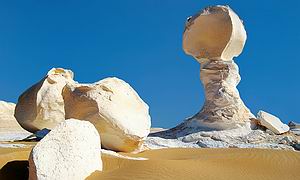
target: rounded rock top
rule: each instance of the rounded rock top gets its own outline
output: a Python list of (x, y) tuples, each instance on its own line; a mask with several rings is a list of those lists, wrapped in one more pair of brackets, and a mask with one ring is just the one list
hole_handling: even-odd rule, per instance
[(196, 60), (200, 62), (207, 59), (214, 60), (231, 60), (239, 55), (242, 51), (246, 41), (247, 36), (244, 27), (243, 23), (234, 11), (228, 6), (217, 5), (219, 6), (211, 6), (204, 9), (200, 12), (193, 16), (188, 18), (185, 27), (183, 38), (183, 48), (186, 54), (193, 56)]
[(69, 80), (72, 80), (73, 82), (74, 74), (71, 70), (70, 70), (62, 68), (52, 68), (52, 69), (48, 71), (47, 75), (48, 77), (55, 76), (61, 76)]

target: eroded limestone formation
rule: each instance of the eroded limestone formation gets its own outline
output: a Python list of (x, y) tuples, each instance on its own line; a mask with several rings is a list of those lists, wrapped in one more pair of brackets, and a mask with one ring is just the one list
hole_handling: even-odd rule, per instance
[[(200, 112), (175, 127), (168, 130), (153, 133), (145, 140), (145, 147), (152, 149), (156, 149), (169, 147), (174, 148), (182, 147), (195, 148), (256, 148), (287, 149), (292, 150), (299, 149), (299, 141), (296, 136), (288, 132), (289, 128), (285, 125), (277, 118), (267, 113), (261, 111), (256, 118), (244, 104), (240, 97), (236, 87), (240, 81), (239, 69), (233, 58), (238, 56), (242, 52), (246, 39), (246, 33), (242, 22), (236, 14), (227, 6), (214, 6), (206, 8), (194, 16), (188, 18), (183, 37), (183, 48), (186, 54), (193, 56), (200, 64), (200, 78), (205, 90), (205, 102)], [(292, 132), (296, 134), (298, 130)]]
[(27, 90), (19, 97), (18, 102), (16, 106), (15, 112), (15, 116), (20, 125), (25, 129), (33, 133), (44, 128), (52, 129), (59, 123), (65, 120), (64, 103), (62, 94), (62, 90), (67, 83), (73, 83), (73, 73), (72, 71), (60, 68), (52, 68), (43, 79), (36, 84), (31, 87)]
[(58, 124), (66, 119), (73, 118), (87, 120), (94, 124), (99, 132), (102, 140), (103, 147), (117, 151), (124, 151), (128, 152), (133, 151), (139, 148), (144, 140), (150, 132), (151, 120), (149, 113), (149, 107), (139, 96), (129, 84), (117, 78), (107, 78), (92, 84), (81, 84), (73, 80), (73, 74), (70, 70), (66, 70), (61, 68), (55, 68), (50, 70), (46, 77), (23, 93), (19, 98), (15, 112), (15, 116), (20, 125), (25, 129), (31, 132), (35, 132), (45, 128), (52, 129)]
[(129, 84), (117, 78), (107, 78), (93, 84), (77, 84), (67, 85), (63, 93), (65, 104), (66, 119), (67, 118), (85, 119), (93, 123), (99, 131), (102, 140), (102, 144), (105, 148), (117, 151), (130, 152), (138, 148), (150, 132), (151, 120), (148, 106), (139, 96)]
[(281, 122), (281, 120), (277, 117), (271, 114), (261, 110), (261, 111), (258, 112), (257, 116), (257, 120), (258, 120), (260, 125), (265, 127), (269, 129), (276, 134), (281, 134), (289, 131), (290, 130), (289, 126)]
[(58, 125), (39, 142), (36, 145), (32, 150), (29, 159), (29, 180), (43, 180), (66, 179), (70, 179), (79, 180), (87, 178), (92, 173), (97, 170), (102, 171), (101, 149), (100, 138), (98, 133), (94, 126), (90, 122), (73, 119), (69, 119), (62, 122)]
[(237, 56), (242, 52), (246, 39), (246, 32), (242, 22), (236, 14), (227, 6), (213, 6), (204, 9), (198, 14), (188, 19), (186, 25), (183, 37), (183, 48), (186, 53), (192, 56), (201, 64), (200, 71), (200, 78), (204, 87), (205, 93), (205, 104), (200, 112), (185, 122), (187, 125), (192, 123), (195, 126), (205, 129), (222, 130), (235, 128), (248, 122), (253, 116), (249, 110), (244, 104), (239, 95), (239, 93), (236, 87), (240, 81), (239, 68), (232, 58)]
[(245, 125), (249, 126), (250, 119), (255, 117), (244, 104), (240, 97), (239, 93), (236, 87), (240, 81), (239, 68), (232, 58), (237, 56), (242, 52), (246, 39), (246, 32), (242, 22), (236, 14), (227, 6), (212, 6), (206, 8), (199, 13), (187, 19), (186, 25), (183, 36), (183, 48), (186, 54), (193, 56), (200, 64), (200, 78), (205, 90), (205, 102), (200, 112), (185, 121), (176, 127), (159, 134), (165, 134), (162, 136), (168, 136), (172, 137), (181, 136), (203, 130), (222, 130), (238, 128)]
[(14, 116), (15, 105), (16, 104), (3, 101), (0, 101), (0, 133), (6, 132), (7, 133), (20, 133), (18, 132), (25, 133), (29, 133), (26, 131), (19, 125)]

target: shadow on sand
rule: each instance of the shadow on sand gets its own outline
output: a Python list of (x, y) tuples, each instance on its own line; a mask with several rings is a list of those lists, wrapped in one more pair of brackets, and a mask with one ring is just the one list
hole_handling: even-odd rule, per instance
[(0, 179), (3, 180), (27, 180), (28, 178), (29, 173), (28, 172), (28, 168), (29, 166), (28, 161), (21, 160), (19, 161), (11, 161), (6, 164), (1, 168), (0, 173)]

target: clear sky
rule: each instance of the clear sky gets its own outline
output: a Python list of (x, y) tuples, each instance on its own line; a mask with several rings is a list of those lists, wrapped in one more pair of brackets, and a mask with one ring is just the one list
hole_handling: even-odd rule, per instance
[(70, 69), (75, 73), (75, 80), (82, 82), (94, 82), (106, 77), (115, 76), (127, 81), (139, 94), (150, 107), (153, 127), (172, 127), (200, 110), (204, 101), (202, 86), (199, 77), (199, 64), (192, 57), (185, 55), (182, 49), (182, 35), (186, 18), (209, 5), (227, 4), (243, 19), (248, 37), (243, 53), (235, 59), (240, 68), (242, 80), (238, 87), (242, 99), (255, 115), (260, 109), (270, 112), (279, 117), (285, 122), (292, 121), (300, 122), (300, 45), (300, 20), (299, 13), (300, 1), (296, 0), (275, 1), (277, 0), (243, 1), (179, 0), (93, 1), (57, 0), (45, 1), (32, 0), (8, 1), (1, 0), (0, 5), (0, 96), (1, 100), (16, 102), (19, 95), (25, 90), (38, 81), (53, 67), (62, 67)]

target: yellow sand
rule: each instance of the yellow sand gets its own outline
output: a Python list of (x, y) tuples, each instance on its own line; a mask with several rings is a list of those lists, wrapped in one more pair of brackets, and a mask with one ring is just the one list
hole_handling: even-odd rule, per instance
[[(300, 153), (291, 151), (254, 149), (163, 149), (159, 150), (151, 150), (134, 155), (122, 153), (125, 155), (135, 157), (142, 157), (149, 158), (149, 160), (133, 160), (123, 159), (105, 155), (102, 156), (103, 164), (104, 168), (103, 172), (95, 172), (87, 179), (95, 179), (106, 180), (110, 179), (119, 180), (145, 180), (149, 179), (153, 180), (157, 179), (174, 180), (209, 179), (247, 180), (273, 179), (287, 180), (300, 179)], [(30, 152), (30, 148), (21, 148), (17, 149), (7, 148), (0, 148), (0, 179), (17, 179), (15, 178), (25, 179), (28, 175), (27, 168), (28, 164), (27, 160)]]

